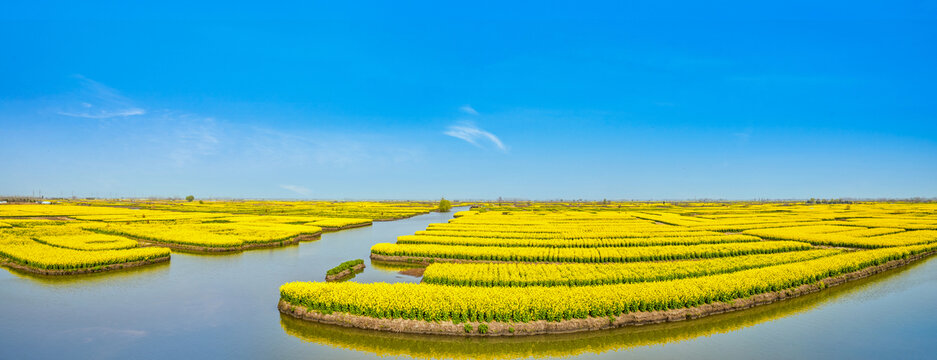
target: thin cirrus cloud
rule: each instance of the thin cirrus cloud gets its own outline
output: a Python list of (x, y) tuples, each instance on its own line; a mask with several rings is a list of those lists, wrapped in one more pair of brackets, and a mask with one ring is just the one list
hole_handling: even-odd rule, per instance
[(80, 89), (65, 100), (61, 110), (56, 111), (57, 114), (64, 116), (91, 119), (105, 119), (143, 115), (146, 114), (146, 110), (133, 104), (133, 102), (114, 89), (81, 75), (74, 76), (80, 83)]
[(460, 111), (467, 114), (472, 115), (479, 115), (479, 113), (472, 107), (468, 105), (464, 105), (459, 108)]
[(507, 152), (507, 148), (501, 140), (495, 135), (478, 127), (472, 122), (465, 121), (458, 124), (449, 126), (447, 130), (443, 134), (460, 139), (480, 148), (493, 147), (503, 152)]
[(291, 191), (298, 194), (303, 196), (307, 196), (311, 194), (313, 192), (309, 189), (301, 186), (293, 185), (279, 185), (280, 188)]
[(125, 117), (145, 114), (145, 110), (138, 108), (131, 108), (127, 109), (119, 110), (116, 111), (100, 110), (93, 112), (75, 112), (61, 111), (57, 112), (59, 115), (91, 119), (105, 119), (117, 117)]

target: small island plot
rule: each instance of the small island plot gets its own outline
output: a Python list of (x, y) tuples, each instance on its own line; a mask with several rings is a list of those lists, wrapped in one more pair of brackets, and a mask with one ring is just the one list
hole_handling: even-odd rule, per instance
[(327, 271), (325, 279), (327, 282), (346, 280), (363, 271), (365, 267), (363, 259), (356, 259), (341, 263), (341, 264)]
[[(170, 249), (163, 247), (140, 247), (137, 242), (123, 237), (92, 232), (73, 225), (41, 225), (26, 227), (14, 227), (0, 232), (0, 264), (22, 271), (45, 275), (68, 275), (90, 273), (127, 268), (162, 262), (170, 261)], [(30, 222), (12, 221), (20, 226)]]

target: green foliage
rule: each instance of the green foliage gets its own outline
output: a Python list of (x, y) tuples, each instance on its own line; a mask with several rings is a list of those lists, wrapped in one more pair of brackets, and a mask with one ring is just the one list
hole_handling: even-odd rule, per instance
[(484, 334), (486, 334), (488, 331), (488, 325), (486, 324), (480, 324), (478, 327), (478, 329), (479, 333)]
[(339, 273), (347, 269), (350, 269), (357, 265), (364, 263), (363, 259), (357, 259), (353, 260), (347, 261), (327, 271), (327, 275), (334, 275)]
[(467, 323), (464, 326), (464, 331), (467, 333), (471, 333), (473, 329), (472, 325)]
[(439, 203), (438, 210), (440, 212), (448, 212), (450, 211), (452, 207), (451, 202), (443, 197), (440, 201)]
[(196, 198), (192, 195), (189, 195), (185, 197), (186, 201), (190, 202), (194, 200)]

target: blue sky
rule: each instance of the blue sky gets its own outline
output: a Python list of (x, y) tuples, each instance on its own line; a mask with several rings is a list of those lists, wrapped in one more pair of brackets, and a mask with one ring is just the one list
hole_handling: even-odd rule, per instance
[(167, 196), (348, 199), (517, 198), (540, 199), (725, 199), (937, 196), (937, 1), (785, 3), (784, 7), (736, 2), (691, 3), (667, 2), (628, 3), (470, 2), (459, 4), (380, 2), (295, 3), (268, 9), (228, 2), (160, 2), (159, 8), (123, 3), (35, 2), (7, 5), (0, 22), (0, 195), (41, 193), (46, 196)]

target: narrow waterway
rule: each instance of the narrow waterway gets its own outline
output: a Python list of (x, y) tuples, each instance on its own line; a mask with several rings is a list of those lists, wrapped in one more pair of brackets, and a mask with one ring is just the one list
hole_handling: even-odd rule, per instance
[(0, 359), (163, 359), (167, 358), (286, 359), (350, 359), (383, 356), (406, 358), (511, 358), (515, 357), (640, 358), (782, 359), (801, 358), (933, 358), (937, 351), (937, 260), (931, 258), (911, 266), (796, 299), (749, 310), (687, 322), (575, 334), (512, 338), (473, 339), (378, 333), (303, 322), (280, 315), (276, 308), (279, 285), (289, 281), (322, 280), (326, 270), (347, 259), (364, 258), (368, 267), (349, 282), (416, 282), (420, 279), (400, 274), (397, 268), (377, 266), (366, 259), (372, 245), (423, 229), (430, 223), (447, 221), (452, 214), (433, 213), (393, 222), (377, 222), (373, 226), (324, 234), (320, 240), (283, 248), (258, 250), (226, 255), (201, 255), (174, 253), (170, 263), (133, 270), (76, 277), (38, 277), (0, 269)]

